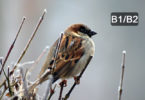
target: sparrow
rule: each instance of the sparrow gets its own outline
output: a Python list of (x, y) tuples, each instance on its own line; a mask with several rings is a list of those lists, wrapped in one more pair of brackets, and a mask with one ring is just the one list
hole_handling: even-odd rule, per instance
[[(90, 56), (94, 56), (95, 48), (95, 46), (93, 41), (91, 38), (93, 35), (98, 34), (90, 29), (90, 28), (83, 24), (74, 24), (70, 26), (65, 30), (60, 42), (59, 48), (58, 51), (56, 59), (55, 57), (56, 49), (60, 38), (57, 39), (55, 43), (51, 46), (47, 56), (44, 64), (42, 67), (38, 77), (39, 78), (42, 76), (45, 71), (45, 70), (50, 69), (52, 68), (54, 63), (55, 63), (54, 73), (52, 73), (54, 78), (53, 83), (59, 79), (63, 79), (62, 80), (70, 78), (75, 76), (81, 72), (84, 68), (86, 64), (89, 59)], [(40, 84), (41, 83), (46, 80), (45, 78), (45, 80), (41, 80)]]

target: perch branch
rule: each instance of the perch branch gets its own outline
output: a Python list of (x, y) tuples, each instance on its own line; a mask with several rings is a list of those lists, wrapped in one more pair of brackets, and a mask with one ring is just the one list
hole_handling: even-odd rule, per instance
[(49, 94), (48, 100), (50, 100), (52, 96), (54, 93), (56, 87), (56, 83), (54, 87), (50, 92), (50, 96)]
[(45, 95), (43, 100), (47, 100), (49, 93), (50, 90), (52, 85), (53, 80), (53, 76), (51, 74), (49, 77), (49, 81), (48, 79), (49, 83), (48, 81), (47, 91), (46, 89)]
[[(36, 86), (37, 86), (43, 82), (49, 79), (49, 77), (51, 73), (53, 75), (54, 72), (54, 69), (56, 65), (55, 64), (53, 64), (53, 67), (50, 69), (50, 71), (48, 71), (47, 70), (40, 76), (40, 78), (34, 82), (29, 88), (29, 92), (32, 92)], [(59, 39), (58, 44), (57, 44), (56, 51), (55, 50), (54, 61), (55, 61), (56, 58), (58, 54), (59, 48), (63, 36), (63, 33), (61, 34), (61, 38)], [(52, 85), (52, 83), (54, 79), (53, 79), (53, 76), (51, 77), (51, 80), (48, 83), (47, 91), (50, 91), (50, 89)], [(48, 97), (48, 95), (45, 95), (45, 97), (44, 97), (46, 99)], [(55, 63), (55, 62), (54, 62)], [(50, 86), (50, 87), (49, 86)], [(47, 97), (46, 96), (47, 96)]]
[[(67, 94), (66, 93), (64, 100), (67, 100), (75, 87), (77, 85), (76, 80)], [(80, 79), (82, 76), (87, 67), (89, 63), (92, 58), (92, 57), (91, 55), (86, 65), (85, 66), (85, 67), (77, 78), (77, 80), (81, 80)]]

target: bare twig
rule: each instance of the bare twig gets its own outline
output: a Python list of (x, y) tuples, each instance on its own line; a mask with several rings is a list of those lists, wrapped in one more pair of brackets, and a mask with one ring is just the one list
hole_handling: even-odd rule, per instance
[(50, 100), (52, 96), (54, 93), (56, 87), (56, 83), (54, 87), (50, 92), (50, 96), (49, 94), (48, 100)]
[[(4, 85), (6, 81), (7, 79), (9, 91), (12, 96), (13, 93), (11, 89), (9, 77), (10, 76), (9, 67), (8, 70), (8, 77), (6, 74), (4, 70), (4, 65), (5, 67), (6, 61), (7, 61), (10, 54), (12, 50), (19, 35), (23, 25), (26, 18), (24, 17), (23, 16), (21, 24), (15, 38), (9, 49), (7, 54), (5, 58), (3, 64), (1, 61), (2, 67), (0, 73), (1, 75), (2, 71), (3, 71), (6, 78), (6, 80), (5, 79), (3, 83)], [(6, 89), (2, 92), (5, 93)], [(1, 97), (2, 99), (2, 96)]]
[(121, 100), (121, 98), (123, 90), (122, 88), (123, 86), (124, 73), (125, 67), (125, 61), (126, 51), (123, 51), (122, 54), (123, 54), (122, 61), (122, 66), (121, 64), (122, 68), (121, 75), (119, 88), (118, 91), (119, 93), (118, 100)]
[[(52, 67), (53, 68), (49, 70), (51, 71), (47, 71), (47, 70), (41, 75), (39, 79), (34, 82), (35, 83), (31, 85), (29, 89), (29, 92), (33, 92), (31, 91), (34, 90), (34, 88), (43, 82), (47, 80), (48, 80), (51, 75), (49, 74), (52, 74), (53, 76), (55, 65), (56, 67), (55, 62), (55, 60), (57, 57), (60, 45), (63, 35), (63, 33), (62, 33), (60, 38), (59, 38), (55, 52), (54, 58), (54, 62)], [(54, 76), (50, 77), (53, 78), (49, 81), (47, 91), (50, 91), (50, 89), (52, 85), (53, 79), (54, 81), (53, 77)], [(45, 98), (49, 97), (47, 96), (49, 95), (45, 95)], [(50, 86), (50, 87), (49, 88), (49, 86)]]
[[(35, 61), (33, 65), (29, 68), (26, 74), (26, 78), (27, 76), (28, 77), (28, 73), (31, 72), (38, 63), (40, 60), (48, 50), (49, 49), (49, 45), (48, 47), (47, 45), (40, 55)], [(27, 78), (27, 79), (28, 79), (28, 78)]]
[(20, 67), (20, 71), (22, 78), (23, 83), (24, 95), (26, 98), (26, 100), (29, 99), (29, 95), (28, 92), (26, 79), (23, 69)]
[[(63, 38), (63, 33), (61, 33), (61, 36), (58, 41), (55, 52), (54, 58), (54, 62), (51, 70), (50, 70), (52, 74), (53, 75), (55, 67), (56, 67), (56, 59), (58, 55), (59, 50), (62, 38)], [(47, 93), (46, 91), (47, 95), (46, 93), (45, 98), (44, 100), (46, 100), (48, 96), (49, 91), (50, 91), (51, 86), (52, 88), (52, 83), (54, 79), (52, 75), (52, 78), (51, 78), (49, 83), (48, 84)], [(63, 89), (62, 90), (63, 92)]]
[(44, 100), (46, 100), (48, 98), (49, 92), (52, 86), (52, 83), (54, 79), (52, 75), (53, 75), (55, 67), (56, 67), (56, 62), (55, 61), (58, 55), (59, 50), (61, 42), (63, 35), (63, 33), (61, 33), (61, 36), (58, 41), (56, 48), (54, 57), (54, 61), (52, 69), (49, 71), (53, 74), (49, 76), (51, 76), (49, 79), (47, 90), (45, 95)]
[[(2, 65), (2, 68), (1, 68), (0, 75), (2, 73), (3, 70), (4, 74), (6, 78), (6, 80), (3, 81), (1, 85), (2, 85), (6, 83), (6, 80), (7, 80), (8, 84), (9, 91), (12, 96), (13, 92), (12, 93), (11, 86), (10, 86), (10, 80), (9, 79), (10, 74), (8, 70), (8, 76), (6, 74), (4, 70), (4, 66), (5, 66), (7, 60), (8, 60), (8, 58), (15, 44), (15, 43), (19, 35), (25, 20), (27, 18), (23, 17), (22, 21), (18, 31), (12, 44), (11, 45), (9, 49), (8, 52), (4, 60), (4, 62), (3, 63), (1, 62)], [(6, 90), (3, 91), (4, 94)], [(1, 98), (2, 98), (2, 95)], [(9, 69), (8, 69), (9, 70)]]
[[(9, 91), (11, 95), (13, 94), (11, 90), (9, 78), (10, 74), (9, 76), (10, 73), (8, 71), (8, 77), (6, 74), (4, 70), (4, 67), (9, 56), (12, 50), (19, 35), (23, 25), (26, 18), (24, 16), (21, 23), (21, 24), (15, 38), (9, 49), (7, 54), (5, 58), (3, 64), (1, 61), (2, 67), (0, 73), (1, 75), (2, 71), (3, 71), (6, 78), (6, 80), (5, 79), (3, 83), (2, 81), (2, 85), (4, 82), (4, 85), (6, 81), (7, 79)], [(4, 90), (3, 94), (5, 92)]]
[(0, 57), (0, 65), (2, 65), (3, 57)]
[(26, 45), (26, 46), (20, 56), (17, 62), (12, 71), (13, 73), (14, 71), (17, 67), (17, 64), (20, 63), (20, 62), (25, 54), (27, 50), (30, 45), (30, 44), (32, 41), (38, 29), (44, 18), (44, 16), (46, 13), (46, 9), (44, 9), (44, 11), (38, 22), (38, 24), (37, 24), (35, 29), (30, 38)]
[(26, 18), (24, 16), (21, 23), (21, 24), (15, 38), (9, 49), (7, 54), (2, 65), (2, 67), (0, 73), (1, 75), (2, 71), (4, 71), (4, 67), (7, 60), (13, 48), (18, 37), (23, 25)]
[(51, 90), (53, 80), (53, 76), (51, 74), (49, 77), (47, 89), (45, 93), (44, 99), (42, 100), (47, 100), (49, 94), (50, 88)]
[(7, 89), (5, 87), (2, 93), (1, 92), (0, 100), (2, 100), (2, 98), (4, 95)]
[(7, 82), (8, 80), (8, 86), (9, 92), (12, 97), (13, 93), (12, 89), (10, 85), (10, 77), (9, 79), (10, 74), (9, 69), (9, 65), (8, 68), (8, 77)]
[(34, 89), (34, 88), (43, 82), (49, 79), (50, 72), (51, 71), (47, 70), (41, 75), (41, 77), (34, 82), (29, 88), (29, 93), (31, 93)]
[[(67, 100), (75, 87), (77, 85), (76, 80), (67, 94), (66, 93), (64, 100)], [(82, 76), (88, 65), (93, 56), (90, 56), (87, 63), (86, 63), (85, 67), (77, 78), (77, 80), (81, 80), (80, 79)]]

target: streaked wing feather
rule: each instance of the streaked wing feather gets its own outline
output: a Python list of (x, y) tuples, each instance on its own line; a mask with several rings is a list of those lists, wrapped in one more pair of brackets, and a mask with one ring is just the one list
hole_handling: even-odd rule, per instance
[[(84, 52), (84, 46), (83, 48), (82, 43), (83, 39), (78, 37), (68, 36), (64, 35), (61, 42), (58, 54), (56, 60), (55, 59), (56, 63), (55, 72), (56, 76), (64, 77), (65, 75), (69, 73), (69, 71), (71, 71), (75, 65), (77, 63), (84, 53), (83, 50)], [(68, 69), (68, 72), (66, 72), (66, 69)]]

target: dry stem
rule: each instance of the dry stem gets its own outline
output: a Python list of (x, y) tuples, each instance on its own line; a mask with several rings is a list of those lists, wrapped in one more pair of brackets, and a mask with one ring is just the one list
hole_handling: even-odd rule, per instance
[[(7, 89), (9, 88), (9, 92), (11, 95), (11, 91), (10, 91), (12, 86), (10, 86), (10, 79), (9, 81), (10, 77), (9, 76), (11, 76), (14, 72), (17, 67), (17, 63), (18, 65), (25, 54), (28, 48), (36, 33), (40, 25), (44, 18), (44, 16), (46, 12), (46, 10), (44, 10), (43, 14), (40, 19), (32, 35), (31, 36), (31, 37), (26, 45), (26, 46), (23, 51), (18, 60), (12, 71), (9, 72), (9, 68), (8, 71), (8, 75), (7, 77), (5, 72), (4, 69), (4, 65), (5, 65), (8, 58), (11, 52), (18, 37), (23, 25), (26, 18), (24, 17), (21, 24), (16, 36), (11, 46), (10, 47), (6, 56), (3, 63), (2, 62), (2, 67), (0, 73), (1, 75), (2, 70), (4, 72), (6, 79), (6, 80), (3, 81), (1, 85), (0, 83), (0, 87), (5, 86), (6, 82), (7, 79), (8, 82), (8, 87), (4, 88), (4, 91), (2, 93), (4, 94)], [(25, 77), (24, 73), (22, 73), (23, 75), (22, 74), (23, 80), (23, 85), (25, 85), (24, 87), (25, 89), (26, 90), (27, 86), (26, 86), (26, 80), (24, 80), (24, 75)], [(3, 95), (2, 94), (0, 98), (2, 99)], [(25, 91), (23, 91), (25, 92), (27, 92)], [(28, 93), (24, 93), (26, 94)]]
[(28, 42), (27, 43), (25, 48), (24, 49), (17, 62), (13, 69), (13, 71), (17, 68), (17, 64), (20, 63), (20, 62), (25, 54), (27, 50), (30, 45), (30, 44), (32, 41), (34, 37), (35, 36), (38, 29), (44, 18), (45, 13), (46, 15), (46, 10), (45, 8), (42, 16), (41, 16), (38, 22), (38, 24), (37, 24), (35, 29), (34, 30), (34, 31), (31, 36)]
[(50, 100), (54, 93), (56, 87), (56, 83), (54, 87), (50, 92), (50, 96), (49, 94), (48, 100)]
[(119, 88), (118, 92), (119, 92), (118, 100), (121, 100), (121, 98), (123, 90), (122, 88), (123, 86), (124, 73), (125, 67), (125, 59), (126, 51), (123, 51), (122, 54), (123, 54), (122, 61), (122, 66), (121, 64), (122, 68), (121, 75)]
[(24, 16), (21, 23), (21, 24), (15, 38), (9, 49), (7, 54), (2, 65), (2, 67), (0, 73), (1, 75), (2, 71), (4, 71), (4, 67), (9, 56), (12, 50), (17, 39), (21, 30), (23, 25), (26, 18)]

